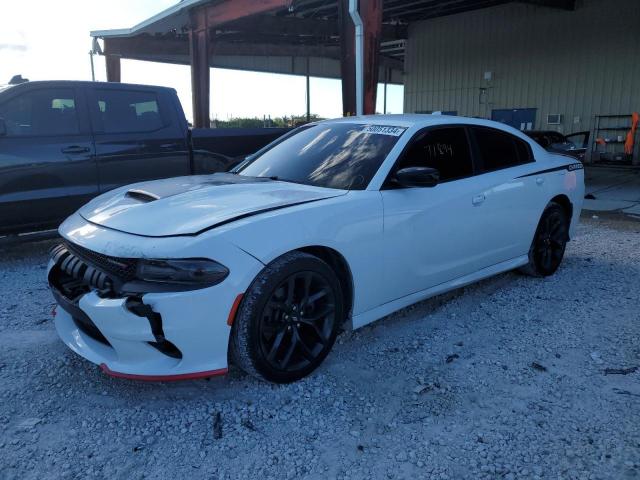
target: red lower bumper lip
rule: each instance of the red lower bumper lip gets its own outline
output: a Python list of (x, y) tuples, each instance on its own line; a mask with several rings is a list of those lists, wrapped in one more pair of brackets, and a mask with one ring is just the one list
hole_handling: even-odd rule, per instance
[(191, 373), (174, 375), (141, 375), (124, 373), (112, 371), (106, 364), (102, 363), (100, 366), (101, 370), (106, 374), (113, 377), (139, 381), (160, 382), (164, 382), (188, 380), (207, 378), (210, 377), (224, 375), (229, 371), (226, 367), (222, 369)]

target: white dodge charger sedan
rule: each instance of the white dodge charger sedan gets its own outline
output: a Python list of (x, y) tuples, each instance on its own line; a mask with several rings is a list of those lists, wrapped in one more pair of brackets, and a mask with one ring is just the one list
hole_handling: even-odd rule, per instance
[(53, 249), (47, 277), (59, 306), (55, 321), (60, 338), (73, 350), (114, 376), (151, 380), (187, 379), (226, 373), (229, 360), (255, 376), (273, 382), (292, 382), (315, 370), (330, 351), (340, 328), (358, 328), (418, 301), (514, 268), (539, 277), (551, 275), (559, 268), (568, 241), (578, 222), (584, 190), (583, 166), (573, 158), (549, 153), (516, 129), (485, 120), (431, 115), (347, 117), (300, 127), (245, 160), (231, 173), (176, 178), (135, 184), (101, 195), (69, 218), (59, 227), (63, 242)]

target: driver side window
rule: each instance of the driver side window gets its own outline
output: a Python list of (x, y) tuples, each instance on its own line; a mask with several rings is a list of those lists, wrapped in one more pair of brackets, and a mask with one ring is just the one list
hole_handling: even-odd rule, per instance
[(12, 137), (29, 136), (50, 136), (75, 135), (79, 133), (79, 123), (76, 110), (75, 94), (72, 88), (46, 88), (23, 93), (12, 98), (0, 105), (0, 116), (4, 121), (8, 136)]
[(469, 145), (465, 129), (461, 127), (446, 127), (426, 131), (413, 140), (404, 154), (399, 164), (398, 169), (410, 167), (428, 167), (437, 169), (440, 173), (440, 182), (443, 182), (473, 176), (473, 164)]

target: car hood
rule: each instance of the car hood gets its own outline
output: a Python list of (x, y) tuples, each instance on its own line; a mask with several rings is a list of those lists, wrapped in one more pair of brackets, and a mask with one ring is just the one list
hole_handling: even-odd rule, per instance
[(225, 173), (209, 175), (181, 177), (134, 184), (101, 195), (80, 209), (79, 214), (89, 222), (109, 228), (138, 235), (157, 237), (184, 235), (194, 235), (229, 222), (257, 214), (346, 194), (346, 191), (324, 188)]

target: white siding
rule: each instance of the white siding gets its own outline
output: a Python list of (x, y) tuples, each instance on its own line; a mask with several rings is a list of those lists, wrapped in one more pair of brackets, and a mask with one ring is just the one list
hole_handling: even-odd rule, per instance
[[(405, 67), (405, 111), (455, 110), (461, 115), (490, 118), (492, 109), (513, 108), (537, 108), (535, 129), (555, 129), (565, 133), (591, 129), (595, 114), (626, 114), (640, 110), (640, 0), (581, 0), (576, 11), (566, 11), (514, 2), (509, 4), (413, 24), (410, 28)], [(555, 127), (547, 125), (547, 114), (563, 114), (563, 124)], [(486, 102), (480, 102), (480, 88), (487, 88)], [(492, 81), (484, 81), (485, 71), (492, 71)], [(580, 122), (574, 125), (574, 117), (580, 117)]]

